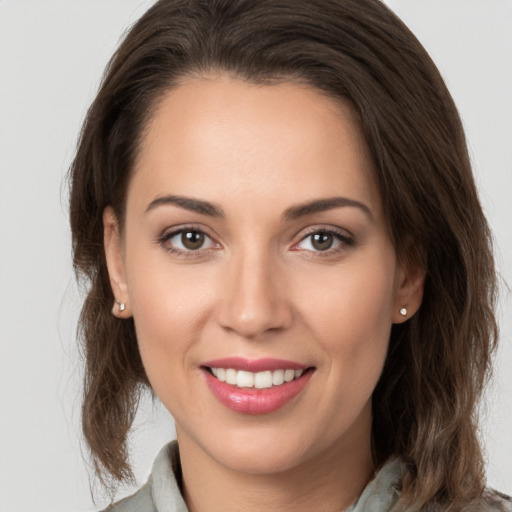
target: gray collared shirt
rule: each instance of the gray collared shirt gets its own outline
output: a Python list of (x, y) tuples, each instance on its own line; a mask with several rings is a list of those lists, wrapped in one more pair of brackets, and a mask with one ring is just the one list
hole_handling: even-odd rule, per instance
[[(177, 442), (173, 441), (162, 448), (153, 465), (152, 471), (146, 484), (134, 494), (112, 505), (104, 512), (189, 512), (180, 491), (181, 470), (178, 446)], [(398, 490), (402, 472), (403, 464), (398, 458), (392, 458), (379, 470), (375, 477), (365, 488), (356, 502), (344, 512), (393, 512), (400, 494)], [(486, 506), (478, 508), (478, 512), (512, 512), (512, 500), (508, 497), (494, 491), (488, 491), (486, 497)]]

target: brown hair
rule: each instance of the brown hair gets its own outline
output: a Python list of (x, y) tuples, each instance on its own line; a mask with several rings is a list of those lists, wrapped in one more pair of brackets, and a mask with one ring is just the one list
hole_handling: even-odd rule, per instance
[(452, 99), (436, 67), (415, 37), (387, 7), (375, 0), (160, 0), (133, 26), (108, 65), (99, 93), (87, 114), (72, 167), (70, 208), (75, 268), (78, 278), (85, 278), (88, 291), (78, 326), (86, 361), (82, 427), (98, 474), (105, 484), (109, 475), (117, 482), (132, 476), (128, 458), (128, 435), (141, 391), (149, 386), (139, 354), (132, 320), (119, 320), (110, 314), (114, 299), (109, 282), (103, 247), (102, 211), (111, 204), (122, 224), (126, 191), (143, 130), (162, 95), (188, 76), (204, 76), (219, 70), (250, 82), (298, 81), (352, 105), (359, 118), (374, 162), (375, 172), (398, 257), (422, 265), (427, 273), (421, 310), (405, 324), (393, 326), (387, 360), (373, 399), (373, 452), (376, 466), (395, 454), (407, 463), (402, 485), (402, 503), (415, 509), (438, 504), (455, 511), (480, 499), (484, 486), (483, 461), (477, 435), (477, 407), (490, 367), (490, 357), (497, 340), (497, 328), (493, 314), (496, 286), (489, 230), (477, 196), (460, 119)]

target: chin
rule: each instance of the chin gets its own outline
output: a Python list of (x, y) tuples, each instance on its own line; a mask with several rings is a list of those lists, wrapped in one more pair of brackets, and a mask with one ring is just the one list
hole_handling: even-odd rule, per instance
[(299, 447), (289, 445), (277, 448), (274, 444), (267, 449), (261, 447), (261, 443), (257, 443), (252, 447), (242, 447), (226, 446), (225, 449), (219, 450), (220, 446), (215, 448), (210, 454), (219, 463), (233, 471), (241, 473), (257, 475), (267, 475), (285, 472), (299, 466), (304, 460), (304, 453), (301, 452)]
[(213, 461), (225, 467), (237, 472), (249, 474), (273, 474), (287, 471), (300, 465), (312, 455), (304, 450), (309, 445), (305, 442), (306, 435), (301, 435), (298, 429), (290, 435), (290, 429), (281, 429), (273, 427), (265, 428), (247, 428), (227, 430), (223, 436), (215, 436), (215, 438), (203, 439), (203, 450), (207, 452)]

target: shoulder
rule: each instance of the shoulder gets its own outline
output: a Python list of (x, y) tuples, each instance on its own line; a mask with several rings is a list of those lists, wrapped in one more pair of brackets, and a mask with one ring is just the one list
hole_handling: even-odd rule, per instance
[(115, 503), (102, 512), (158, 512), (153, 501), (150, 482), (149, 481), (135, 493)]
[(139, 489), (136, 493), (113, 504), (102, 512), (188, 512), (180, 491), (181, 483), (181, 469), (179, 456), (178, 443), (174, 441), (163, 447), (159, 453), (153, 465), (152, 471), (145, 485)]
[[(401, 482), (405, 469), (405, 463), (398, 458), (395, 459), (391, 458), (380, 470), (364, 491), (359, 500), (352, 509), (351, 507), (347, 512), (389, 511), (395, 512), (402, 510), (400, 502), (400, 494)], [(490, 488), (486, 488), (480, 499), (464, 508), (464, 512), (512, 512), (512, 497)], [(445, 506), (435, 505), (427, 506), (422, 510), (432, 512), (441, 512), (447, 509)]]
[(492, 489), (487, 489), (484, 494), (484, 500), (486, 505), (489, 512), (512, 512), (512, 499), (511, 497)]

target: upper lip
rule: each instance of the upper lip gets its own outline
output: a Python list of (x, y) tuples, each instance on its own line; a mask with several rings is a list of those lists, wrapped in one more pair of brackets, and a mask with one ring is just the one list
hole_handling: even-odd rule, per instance
[(270, 370), (270, 371), (291, 369), (296, 370), (305, 370), (309, 366), (292, 361), (272, 358), (248, 359), (241, 357), (228, 357), (204, 362), (201, 366), (212, 368), (218, 368), (233, 369), (241, 371), (248, 371), (253, 373)]

